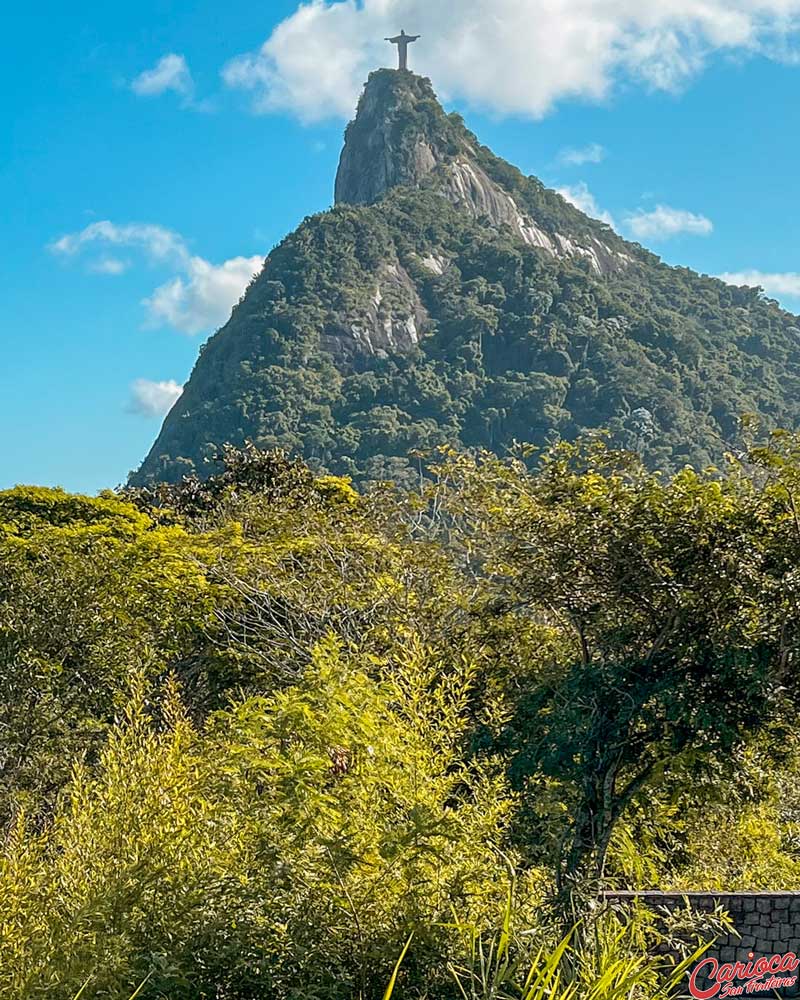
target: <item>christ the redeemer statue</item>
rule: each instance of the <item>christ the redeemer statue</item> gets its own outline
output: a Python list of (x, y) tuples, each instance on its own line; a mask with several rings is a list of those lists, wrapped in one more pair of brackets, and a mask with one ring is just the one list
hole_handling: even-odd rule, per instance
[(420, 35), (412, 36), (405, 33), (404, 29), (401, 29), (400, 35), (384, 39), (398, 46), (399, 64), (399, 70), (407, 70), (408, 46), (420, 38)]

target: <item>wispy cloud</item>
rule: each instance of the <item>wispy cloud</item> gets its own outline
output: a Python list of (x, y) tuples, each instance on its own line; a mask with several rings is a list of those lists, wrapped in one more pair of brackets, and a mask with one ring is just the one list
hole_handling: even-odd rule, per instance
[(62, 236), (49, 245), (53, 252), (73, 257), (89, 245), (96, 243), (114, 246), (139, 248), (154, 260), (163, 261), (174, 259), (181, 260), (187, 259), (189, 255), (184, 239), (178, 233), (157, 224), (134, 223), (119, 225), (107, 220), (102, 220), (88, 225), (82, 230)]
[(89, 269), (94, 273), (116, 276), (123, 274), (130, 266), (129, 262), (115, 257), (104, 257), (89, 263)]
[[(238, 256), (216, 265), (190, 251), (183, 237), (170, 229), (154, 224), (135, 223), (119, 225), (106, 219), (92, 224), (77, 232), (64, 235), (50, 245), (51, 252), (66, 257), (76, 257), (92, 246), (125, 247), (139, 251), (151, 262), (168, 266), (178, 273), (157, 288), (143, 302), (150, 325), (167, 326), (188, 334), (207, 332), (223, 324), (253, 277), (263, 267), (263, 256)], [(117, 267), (117, 258), (107, 258), (101, 270), (107, 274), (120, 274), (125, 269)], [(98, 270), (96, 261), (90, 265), (90, 270)]]
[(596, 164), (602, 162), (607, 155), (604, 147), (597, 143), (592, 143), (583, 147), (575, 148), (566, 148), (560, 151), (558, 155), (558, 162), (567, 166), (578, 166), (586, 164)]
[(629, 214), (624, 221), (629, 232), (638, 239), (665, 240), (682, 234), (706, 236), (713, 232), (713, 222), (705, 216), (688, 211), (659, 204), (655, 209), (648, 211), (642, 210)]
[(146, 417), (163, 417), (170, 410), (182, 393), (182, 388), (175, 380), (161, 381), (153, 381), (139, 377), (132, 383), (130, 389), (130, 395), (127, 407), (129, 412)]
[(605, 100), (625, 81), (653, 90), (679, 91), (719, 55), (752, 56), (789, 60), (797, 56), (799, 0), (590, 0), (462, 0), (457, 4), (433, 4), (428, 0), (315, 0), (299, 4), (294, 12), (278, 24), (259, 49), (234, 57), (222, 71), (226, 84), (252, 92), (256, 111), (287, 111), (309, 121), (330, 117), (348, 118), (368, 72), (377, 65), (394, 65), (394, 54), (382, 37), (401, 24), (423, 36), (413, 49), (412, 68), (431, 76), (436, 87), (448, 99), (456, 98), (500, 113), (542, 116), (563, 99)]
[(717, 275), (720, 279), (732, 285), (739, 286), (762, 287), (767, 294), (800, 299), (800, 272), (764, 272), (756, 269), (737, 272), (727, 272)]
[(194, 93), (194, 83), (185, 56), (171, 53), (162, 57), (153, 67), (142, 72), (131, 82), (131, 88), (138, 96), (147, 97), (159, 96), (168, 92), (173, 92), (188, 100), (192, 98)]
[(579, 182), (575, 185), (561, 187), (556, 190), (564, 199), (587, 215), (604, 222), (608, 225), (614, 227), (615, 223), (611, 214), (601, 208), (585, 182)]

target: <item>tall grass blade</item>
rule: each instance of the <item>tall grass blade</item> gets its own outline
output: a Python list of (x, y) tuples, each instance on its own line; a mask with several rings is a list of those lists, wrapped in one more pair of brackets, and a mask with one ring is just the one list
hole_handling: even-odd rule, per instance
[(384, 994), (383, 1000), (391, 1000), (397, 977), (399, 970), (413, 938), (413, 931), (406, 942), (394, 967), (393, 972), (386, 990)]

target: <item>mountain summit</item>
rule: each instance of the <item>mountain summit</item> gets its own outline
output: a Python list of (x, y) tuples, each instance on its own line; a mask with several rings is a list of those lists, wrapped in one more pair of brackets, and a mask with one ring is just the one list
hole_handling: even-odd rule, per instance
[(540, 221), (522, 204), (513, 195), (514, 182), (524, 180), (507, 174), (510, 166), (480, 146), (458, 115), (445, 115), (428, 80), (406, 72), (378, 71), (371, 75), (358, 106), (357, 116), (347, 129), (335, 185), (336, 204), (373, 204), (394, 187), (433, 188), (477, 219), (484, 219), (515, 232), (523, 242), (558, 256), (585, 256), (599, 273), (616, 270), (631, 260), (613, 237), (612, 231), (598, 222), (586, 227), (588, 219), (579, 212), (563, 220), (565, 232), (558, 232), (556, 222), (563, 216), (564, 202), (557, 194), (541, 189), (542, 200), (534, 210)]
[(381, 70), (371, 75), (359, 103), (356, 117), (347, 128), (335, 185), (335, 203), (373, 204), (391, 188), (400, 185), (418, 187), (436, 167), (457, 153), (461, 147), (461, 130), (457, 122), (448, 118), (436, 99), (429, 81), (408, 72)]
[(280, 447), (304, 455), (314, 466), (360, 479), (403, 478), (411, 474), (408, 451), (443, 444), (503, 451), (516, 440), (539, 444), (603, 427), (616, 444), (640, 451), (651, 465), (667, 468), (712, 462), (737, 441), (739, 415), (754, 411), (771, 424), (795, 427), (800, 423), (800, 321), (754, 289), (733, 287), (685, 268), (669, 267), (639, 245), (630, 243), (482, 146), (457, 114), (445, 114), (428, 80), (404, 70), (372, 73), (347, 131), (336, 180), (334, 208), (306, 220), (273, 251), (225, 326), (205, 344), (190, 379), (133, 482), (209, 474), (222, 444), (251, 440), (261, 447)]

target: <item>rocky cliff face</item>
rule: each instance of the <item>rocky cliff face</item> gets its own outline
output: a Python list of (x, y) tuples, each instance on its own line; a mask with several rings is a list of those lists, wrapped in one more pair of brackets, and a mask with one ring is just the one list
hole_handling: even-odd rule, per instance
[[(356, 117), (347, 128), (335, 184), (336, 205), (374, 205), (397, 187), (434, 191), (476, 220), (511, 233), (527, 245), (562, 259), (584, 259), (599, 276), (620, 271), (633, 262), (630, 254), (604, 236), (602, 224), (596, 222), (597, 234), (584, 226), (563, 232), (521, 204), (521, 198), (488, 173), (493, 167), (506, 166), (478, 143), (457, 115), (445, 115), (428, 80), (408, 72), (382, 70), (372, 73), (359, 102)], [(322, 345), (341, 361), (351, 361), (359, 355), (382, 357), (414, 348), (425, 331), (428, 317), (408, 274), (397, 261), (389, 262), (376, 273), (368, 307), (323, 334)], [(566, 210), (571, 208), (554, 192), (546, 192)], [(441, 255), (428, 255), (438, 269), (443, 267)], [(517, 174), (523, 196), (526, 179)]]
[(458, 130), (445, 116), (428, 81), (409, 72), (382, 70), (371, 75), (359, 102), (356, 117), (347, 128), (335, 184), (335, 203), (340, 204), (373, 204), (394, 186), (419, 186), (435, 167), (460, 149)]
[(443, 165), (441, 189), (450, 200), (469, 211), (476, 219), (487, 218), (493, 225), (508, 228), (530, 246), (540, 248), (557, 257), (584, 257), (598, 274), (608, 274), (621, 269), (632, 262), (631, 255), (615, 249), (598, 237), (591, 235), (575, 238), (556, 231), (549, 232), (538, 224), (533, 217), (522, 210), (512, 195), (505, 191), (466, 153)]
[(363, 358), (384, 358), (408, 352), (417, 347), (428, 326), (428, 315), (413, 281), (401, 263), (395, 259), (380, 267), (374, 275), (374, 293), (369, 296), (364, 306), (344, 317), (337, 323), (325, 325), (319, 344), (340, 364), (349, 365)]
[(529, 245), (559, 257), (584, 257), (598, 274), (608, 274), (629, 265), (632, 257), (597, 234), (558, 232), (519, 204), (513, 193), (490, 176), (482, 162), (497, 160), (487, 150), (482, 150), (475, 138), (463, 125), (459, 117), (444, 115), (428, 80), (406, 72), (382, 70), (371, 75), (358, 106), (356, 118), (348, 127), (335, 185), (336, 204), (373, 204), (395, 186), (432, 187), (477, 219), (485, 219), (495, 226), (508, 228)]

